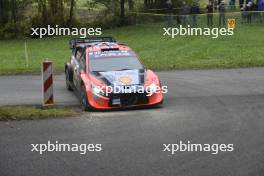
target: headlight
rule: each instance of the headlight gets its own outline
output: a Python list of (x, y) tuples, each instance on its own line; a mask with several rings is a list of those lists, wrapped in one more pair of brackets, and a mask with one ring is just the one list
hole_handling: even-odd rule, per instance
[(104, 98), (106, 96), (104, 91), (99, 87), (95, 86), (96, 85), (91, 84), (91, 89), (93, 94), (98, 96), (101, 97), (103, 96)]

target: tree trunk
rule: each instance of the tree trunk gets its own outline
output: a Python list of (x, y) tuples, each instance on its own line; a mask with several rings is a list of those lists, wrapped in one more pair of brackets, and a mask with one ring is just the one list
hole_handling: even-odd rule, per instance
[(43, 0), (42, 5), (42, 13), (41, 11), (42, 15), (42, 24), (45, 25), (47, 24), (47, 18), (48, 20), (47, 11), (47, 7), (46, 0)]
[(73, 17), (74, 3), (75, 3), (74, 0), (71, 0), (70, 11), (69, 20), (68, 21), (68, 25), (71, 26), (72, 24)]
[(4, 22), (3, 23), (4, 19), (4, 4), (3, 0), (0, 0), (0, 22), (1, 26)]
[(12, 7), (12, 19), (14, 23), (15, 25), (17, 21), (17, 7), (16, 0), (12, 0), (11, 9)]
[(38, 0), (38, 14), (41, 14), (42, 10), (42, 0)]
[(61, 21), (63, 22), (64, 20), (64, 5), (63, 0), (60, 0), (58, 5), (59, 7), (58, 15), (59, 15)]
[(120, 22), (121, 26), (123, 26), (125, 22), (125, 0), (120, 0), (120, 20), (121, 24)]
[(133, 11), (134, 9), (134, 4), (133, 0), (128, 0), (128, 6), (130, 11)]
[(8, 21), (9, 16), (8, 14), (9, 8), (9, 4), (7, 0), (0, 0), (0, 24), (3, 25), (7, 23)]

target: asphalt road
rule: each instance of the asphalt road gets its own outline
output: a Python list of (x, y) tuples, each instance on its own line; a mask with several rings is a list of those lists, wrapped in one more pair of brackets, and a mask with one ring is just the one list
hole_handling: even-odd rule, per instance
[[(41, 76), (36, 75), (32, 76), (24, 75), (23, 76), (17, 75), (19, 76), (0, 76), (0, 80), (1, 84), (0, 89), (0, 105), (41, 105), (42, 103), (42, 93), (41, 80)], [(65, 80), (64, 75), (58, 75), (60, 76), (55, 76), (54, 81), (54, 92), (55, 104), (60, 105), (79, 105), (79, 103), (75, 95), (68, 92), (65, 88)]]
[[(78, 117), (28, 121), (6, 122), (0, 122), (0, 176), (81, 176), (85, 175), (108, 176), (228, 176), (264, 176), (264, 68), (249, 69), (161, 72), (159, 74), (164, 85), (168, 86), (169, 92), (166, 96), (164, 107), (159, 109), (155, 109), (86, 113)], [(1, 86), (0, 90), (1, 104), (18, 104), (22, 103), (31, 104), (39, 103), (40, 99), (39, 90), (39, 78), (35, 76), (13, 76), (11, 77), (0, 77)], [(47, 143), (48, 139), (53, 142), (57, 141), (61, 143), (78, 144), (101, 143), (103, 147), (102, 152), (89, 152), (85, 155), (81, 155), (76, 152), (47, 152), (41, 155), (36, 152), (31, 152), (30, 144)], [(205, 152), (177, 152), (173, 155), (163, 151), (163, 144), (185, 142), (189, 141), (193, 143), (206, 144), (234, 144), (234, 152), (221, 152), (215, 155)], [(74, 95), (64, 90), (63, 76), (57, 76), (56, 85), (57, 102), (62, 104), (73, 103), (78, 103)]]

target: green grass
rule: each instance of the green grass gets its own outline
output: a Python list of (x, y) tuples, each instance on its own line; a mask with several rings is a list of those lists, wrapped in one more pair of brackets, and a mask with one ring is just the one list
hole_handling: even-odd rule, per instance
[[(164, 25), (160, 23), (131, 26), (103, 31), (103, 35), (110, 35), (114, 37), (119, 41), (126, 43), (137, 53), (145, 65), (149, 68), (156, 70), (189, 69), (227, 68), (248, 67), (253, 67), (264, 66), (264, 47), (263, 43), (264, 39), (264, 35), (263, 31), (264, 23), (260, 24), (244, 25), (237, 25), (234, 36), (219, 37), (218, 39), (213, 39), (207, 36), (179, 36), (173, 39), (162, 36), (163, 32), (162, 28)], [(69, 37), (57, 37), (57, 38), (14, 40), (0, 41), (0, 74), (40, 73), (40, 63), (45, 58), (49, 58), (54, 64), (56, 72), (62, 72), (64, 68), (64, 63), (70, 58), (70, 51), (68, 47)], [(29, 66), (26, 65), (24, 42), (27, 41), (29, 60)]]
[(14, 106), (0, 106), (0, 121), (15, 120), (31, 120), (36, 119), (53, 118), (62, 117), (75, 116), (79, 114), (77, 111), (70, 110), (65, 108), (43, 109), (34, 107)]

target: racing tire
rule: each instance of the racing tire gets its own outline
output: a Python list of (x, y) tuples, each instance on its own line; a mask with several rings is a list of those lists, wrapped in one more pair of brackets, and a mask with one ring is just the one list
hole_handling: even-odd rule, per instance
[(67, 68), (65, 72), (66, 80), (66, 89), (70, 91), (73, 91), (73, 87), (72, 89), (71, 84), (69, 72)]
[(84, 86), (82, 86), (81, 89), (81, 100), (82, 110), (85, 111), (92, 111), (93, 109), (89, 103), (88, 99), (87, 98), (86, 90)]

